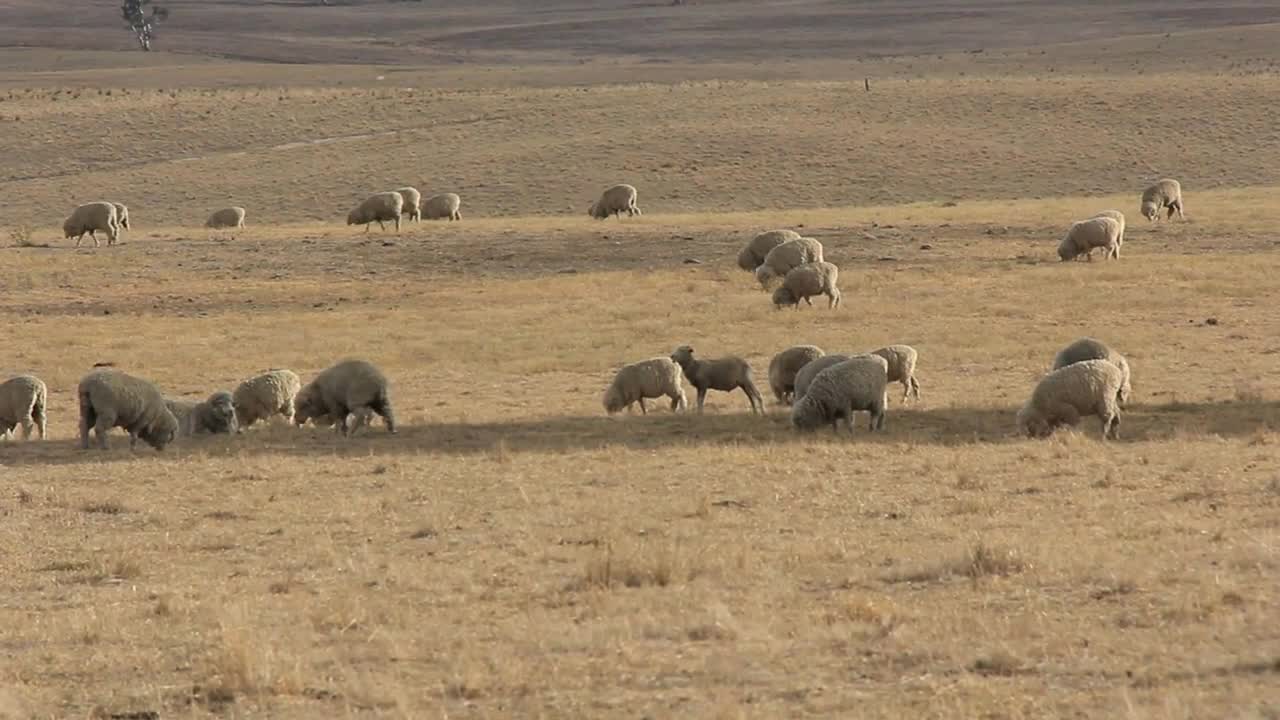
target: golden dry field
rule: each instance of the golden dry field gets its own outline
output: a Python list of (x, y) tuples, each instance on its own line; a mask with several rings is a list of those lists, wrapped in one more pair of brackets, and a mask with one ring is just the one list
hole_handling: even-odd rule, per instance
[[(599, 27), (558, 1), (531, 17), (495, 0), (451, 11), (421, 37), (392, 21), (418, 4), (340, 4), (321, 22), (306, 3), (272, 3), (252, 11), (294, 23), (235, 37), (177, 25), (183, 13), (230, 13), (230, 1), (178, 6), (156, 53), (130, 51), (126, 30), (103, 38), (83, 17), (61, 35), (52, 10), (0, 1), (0, 19), (29, 29), (29, 46), (0, 48), (0, 378), (34, 372), (50, 386), (50, 438), (0, 442), (0, 718), (1010, 718), (1280, 718), (1280, 124), (1280, 29), (1266, 4), (1167, 3), (1161, 19), (1145, 26), (1133, 2), (1108, 35), (1090, 3), (962, 12), (959, 3), (919, 2), (928, 19), (897, 53), (840, 46), (839, 21), (868, 42), (913, 23), (886, 10), (878, 26), (839, 3), (795, 2), (796, 15), (748, 1), (738, 18), (714, 0), (680, 8), (604, 3)], [(112, 362), (178, 396), (198, 399), (272, 366), (310, 376), (348, 355), (372, 359), (389, 375), (401, 432), (374, 428), (351, 438), (277, 422), (231, 437), (183, 439), (163, 451), (77, 448), (76, 383), (95, 362)], [(767, 388), (770, 356), (799, 342), (841, 353), (906, 342), (919, 350), (923, 399), (904, 405), (895, 384), (885, 432), (797, 434)], [(1041, 442), (1015, 436), (1014, 415), (1059, 348), (1083, 334), (1103, 338), (1130, 358), (1135, 392), (1115, 442), (1102, 442), (1095, 417)], [(770, 412), (753, 417), (742, 394), (711, 393), (705, 414), (604, 415), (600, 396), (618, 366), (685, 345), (705, 356), (740, 354), (750, 362)], [(818, 238), (841, 271), (842, 307), (778, 311), (734, 258), (753, 233), (784, 226)], [(344, 226), (345, 212), (366, 193), (406, 185), (461, 194), (463, 221), (406, 224), (400, 233)], [(1120, 262), (1058, 263), (1054, 248), (1069, 223), (1110, 207), (1129, 216)], [(133, 226), (116, 246), (74, 248), (59, 229), (72, 206), (100, 198), (128, 203)], [(1147, 223), (1137, 212), (1142, 187), (1163, 175), (1182, 179), (1188, 219)], [(644, 216), (593, 222), (584, 211), (614, 181), (636, 184)], [(232, 234), (200, 227), (212, 209), (245, 205), (249, 226)], [(748, 39), (775, 23), (779, 62)]]

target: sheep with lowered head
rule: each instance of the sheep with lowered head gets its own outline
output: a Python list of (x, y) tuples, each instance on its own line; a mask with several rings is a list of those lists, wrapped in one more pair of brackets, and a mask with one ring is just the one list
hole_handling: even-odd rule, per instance
[(230, 434), (239, 431), (231, 391), (216, 391), (205, 400), (196, 402), (182, 400), (166, 399), (166, 406), (179, 422), (179, 436), (188, 436), (202, 434)]
[(1075, 363), (1088, 360), (1106, 360), (1116, 365), (1122, 371), (1122, 382), (1117, 397), (1118, 403), (1122, 406), (1127, 403), (1131, 395), (1131, 382), (1130, 367), (1125, 356), (1101, 341), (1090, 337), (1083, 337), (1071, 343), (1056, 354), (1053, 361), (1052, 369), (1057, 370)]
[(814, 378), (822, 371), (830, 367), (850, 359), (851, 355), (841, 354), (828, 354), (811, 361), (805, 365), (797, 372), (794, 383), (792, 403), (804, 397)]
[(301, 381), (297, 374), (287, 369), (271, 369), (241, 382), (233, 392), (233, 403), (237, 419), (238, 429), (242, 430), (261, 420), (266, 420), (278, 414), (292, 422), (294, 416), (295, 398), (301, 388)]
[(828, 424), (837, 432), (839, 420), (844, 420), (851, 434), (854, 430), (854, 412), (869, 411), (869, 431), (884, 429), (887, 401), (887, 381), (888, 363), (882, 356), (858, 355), (820, 371), (806, 390), (805, 395), (797, 399), (792, 406), (791, 422), (794, 428), (801, 431), (811, 431)]
[(697, 390), (697, 408), (700, 415), (703, 411), (704, 401), (708, 390), (713, 390), (729, 392), (741, 388), (748, 397), (753, 413), (764, 413), (764, 402), (753, 382), (751, 368), (745, 360), (734, 355), (711, 360), (700, 360), (695, 358), (693, 347), (686, 345), (678, 347), (669, 357), (680, 366), (686, 379)]
[(108, 245), (116, 243), (119, 236), (118, 212), (115, 205), (109, 202), (99, 201), (79, 205), (64, 222), (63, 229), (66, 239), (76, 238), (76, 247), (80, 246), (84, 234), (89, 233), (94, 242), (94, 246), (99, 248), (100, 244), (95, 231), (102, 231), (108, 234)]
[(917, 400), (920, 396), (920, 385), (914, 374), (918, 357), (918, 353), (913, 347), (902, 344), (895, 344), (874, 350), (870, 353), (882, 357), (887, 361), (888, 369), (887, 382), (900, 382), (904, 388), (903, 403), (913, 394)]
[(802, 237), (783, 242), (768, 252), (763, 262), (755, 271), (755, 277), (765, 289), (774, 278), (783, 277), (794, 268), (809, 263), (823, 262), (823, 246), (814, 238)]
[(669, 397), (672, 411), (684, 409), (688, 403), (683, 389), (681, 368), (669, 357), (656, 357), (623, 366), (618, 370), (603, 397), (603, 405), (609, 416), (628, 408), (634, 403), (638, 403), (642, 414), (647, 414), (645, 398)]
[(1184, 208), (1180, 182), (1174, 179), (1167, 178), (1160, 180), (1146, 189), (1142, 196), (1140, 210), (1142, 215), (1150, 221), (1155, 221), (1162, 209), (1167, 209), (1167, 219), (1172, 219), (1175, 212), (1180, 219), (1185, 219), (1183, 213)]
[(43, 381), (32, 375), (19, 375), (0, 383), (0, 439), (8, 436), (21, 424), (24, 440), (29, 440), (33, 429), (37, 429), (40, 439), (45, 439), (47, 428), (47, 387)]
[(400, 230), (401, 218), (403, 206), (403, 198), (398, 192), (380, 192), (370, 196), (348, 214), (347, 225), (365, 224), (368, 233), (371, 223), (378, 222), (381, 229), (385, 230), (384, 221), (394, 221), (396, 231)]
[[(342, 435), (351, 435), (367, 424), (371, 416), (370, 411), (381, 416), (388, 431), (396, 434), (394, 415), (386, 376), (374, 365), (364, 360), (350, 359), (341, 361), (320, 373), (298, 392), (294, 400), (294, 422), (300, 427), (310, 419), (325, 416), (334, 419)], [(355, 423), (349, 426), (347, 418), (353, 414), (356, 418)]]
[(167, 407), (164, 398), (156, 386), (150, 382), (114, 369), (104, 368), (92, 371), (81, 380), (77, 389), (80, 411), (80, 445), (86, 450), (89, 446), (89, 431), (93, 428), (100, 449), (108, 449), (108, 432), (114, 427), (121, 427), (129, 433), (131, 449), (141, 439), (159, 451), (174, 440), (178, 431), (178, 421)]
[(421, 216), (427, 220), (440, 219), (447, 219), (451, 221), (461, 220), (460, 207), (460, 196), (454, 193), (445, 193), (432, 196), (424, 201), (421, 206)]
[(208, 218), (205, 224), (205, 228), (216, 229), (227, 229), (225, 228), (237, 229), (245, 227), (246, 210), (241, 207), (228, 207), (213, 212)]
[(789, 305), (797, 309), (801, 300), (812, 307), (811, 297), (817, 295), (826, 295), (829, 300), (829, 308), (839, 307), (841, 294), (837, 284), (839, 272), (837, 266), (829, 262), (819, 261), (798, 266), (787, 272), (780, 287), (775, 290), (772, 296), (772, 301), (776, 309)]
[(792, 230), (772, 230), (758, 234), (750, 240), (738, 255), (737, 264), (743, 270), (752, 272), (763, 263), (770, 250), (787, 241), (801, 238), (800, 234)]
[(595, 219), (606, 219), (611, 214), (617, 216), (622, 212), (626, 212), (628, 216), (643, 215), (637, 203), (638, 193), (635, 187), (627, 184), (618, 184), (605, 190), (597, 201), (590, 206), (588, 214)]
[(421, 218), (421, 192), (412, 186), (406, 186), (398, 188), (394, 191), (401, 195), (403, 200), (403, 213), (407, 215), (410, 221), (419, 221)]
[(1061, 261), (1070, 261), (1083, 254), (1091, 261), (1092, 257), (1091, 253), (1094, 248), (1104, 248), (1104, 258), (1119, 258), (1119, 242), (1121, 226), (1113, 217), (1095, 217), (1073, 223), (1064, 236), (1058, 248), (1058, 253)]
[(1039, 381), (1027, 403), (1017, 412), (1016, 420), (1020, 432), (1032, 438), (1048, 437), (1059, 426), (1075, 426), (1083, 416), (1097, 415), (1101, 422), (1104, 439), (1117, 439), (1120, 422), (1118, 399), (1123, 382), (1123, 373), (1117, 365), (1106, 360), (1087, 360), (1067, 365), (1048, 374)]
[(771, 360), (768, 371), (768, 378), (771, 389), (779, 404), (790, 404), (794, 399), (796, 374), (809, 363), (823, 356), (825, 351), (815, 345), (796, 345), (777, 353)]

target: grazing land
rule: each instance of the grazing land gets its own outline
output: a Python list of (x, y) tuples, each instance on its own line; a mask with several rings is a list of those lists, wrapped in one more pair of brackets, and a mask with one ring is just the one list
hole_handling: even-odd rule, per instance
[[(72, 2), (0, 2), (0, 26), (21, 28), (24, 47), (0, 48), (0, 378), (31, 371), (50, 385), (50, 438), (0, 443), (0, 718), (159, 717), (1265, 718), (1280, 715), (1280, 288), (1280, 130), (1274, 122), (1280, 21), (1267, 3), (909, 3), (911, 13), (879, 3), (544, 4), (535, 12), (514, 3), (176, 3), (152, 54), (131, 50), (112, 3), (75, 15)], [(96, 362), (112, 362), (178, 396), (199, 398), (269, 367), (291, 367), (306, 379), (343, 356), (366, 356), (391, 376), (400, 433), (374, 428), (353, 438), (273, 422), (237, 436), (181, 441), (165, 450), (78, 450), (76, 382)], [(923, 399), (903, 406), (895, 384), (885, 433), (797, 435), (766, 389), (771, 354), (800, 342), (843, 353), (898, 342), (918, 348)], [(1115, 442), (1102, 442), (1096, 418), (1041, 442), (1016, 437), (1013, 416), (1059, 348), (1083, 334), (1106, 339), (1131, 360), (1135, 392)], [(737, 353), (750, 360), (770, 412), (752, 417), (744, 395), (711, 394), (706, 414), (604, 415), (599, 398), (616, 367), (685, 345), (704, 356)], [(753, 233), (783, 226), (820, 239), (841, 271), (842, 307), (778, 311), (733, 259)], [(405, 185), (463, 196), (463, 221), (406, 224), (400, 233), (343, 226), (346, 211), (367, 193)], [(1058, 263), (1054, 248), (1069, 222), (1111, 207), (1126, 212), (1129, 226), (1120, 262)], [(128, 203), (133, 225), (118, 246), (74, 248), (59, 227), (73, 205), (101, 198)], [(1182, 180), (1188, 220), (1148, 223), (1137, 213), (1141, 188), (1164, 175)], [(615, 181), (637, 185), (643, 217), (596, 222), (585, 215), (596, 193)], [(200, 228), (209, 211), (242, 204), (250, 227), (232, 232)]]

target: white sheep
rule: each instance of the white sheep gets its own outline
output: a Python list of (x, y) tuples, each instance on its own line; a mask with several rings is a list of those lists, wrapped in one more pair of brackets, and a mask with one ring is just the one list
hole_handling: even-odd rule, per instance
[(89, 445), (89, 430), (93, 428), (100, 449), (108, 449), (107, 435), (112, 427), (122, 427), (130, 434), (130, 448), (134, 448), (139, 438), (160, 451), (175, 439), (178, 429), (178, 421), (168, 409), (161, 393), (153, 383), (113, 369), (104, 368), (91, 371), (79, 382), (78, 391), (81, 447), (87, 449)]
[(1052, 371), (1040, 380), (1027, 403), (1018, 411), (1016, 419), (1019, 430), (1030, 437), (1045, 437), (1061, 426), (1075, 426), (1083, 416), (1096, 415), (1100, 419), (1104, 439), (1118, 439), (1120, 412), (1117, 400), (1123, 383), (1123, 374), (1118, 366), (1106, 360), (1084, 360)]
[(1184, 208), (1180, 182), (1174, 179), (1165, 178), (1160, 180), (1146, 189), (1142, 196), (1140, 210), (1142, 215), (1152, 222), (1156, 220), (1161, 209), (1167, 209), (1167, 218), (1171, 220), (1176, 211), (1179, 219), (1185, 219), (1183, 214)]
[(913, 347), (902, 344), (896, 344), (873, 350), (871, 354), (882, 357), (887, 361), (888, 369), (887, 382), (900, 382), (904, 388), (903, 403), (913, 394), (916, 399), (920, 399), (920, 385), (914, 373), (918, 358), (918, 353)]
[(180, 400), (166, 399), (166, 406), (179, 422), (179, 436), (187, 436), (205, 434), (230, 434), (239, 431), (231, 392), (225, 391), (216, 391), (205, 400), (197, 402)]
[(1069, 261), (1084, 253), (1091, 262), (1092, 257), (1091, 252), (1095, 247), (1105, 249), (1104, 258), (1119, 258), (1119, 241), (1121, 226), (1115, 219), (1108, 217), (1095, 217), (1073, 223), (1064, 236), (1058, 248), (1060, 260)]
[(371, 195), (349, 213), (347, 220), (348, 225), (365, 224), (368, 233), (371, 223), (378, 222), (381, 229), (385, 230), (384, 221), (394, 221), (396, 231), (400, 230), (403, 202), (403, 198), (398, 192), (382, 192)]
[(1101, 341), (1090, 337), (1083, 337), (1071, 343), (1056, 354), (1053, 361), (1052, 369), (1057, 370), (1075, 363), (1088, 360), (1106, 360), (1116, 365), (1122, 371), (1122, 382), (1117, 397), (1118, 403), (1123, 406), (1131, 397), (1131, 376), (1129, 364), (1125, 356)]
[(703, 411), (704, 400), (708, 390), (713, 390), (729, 392), (741, 388), (748, 397), (753, 413), (764, 413), (764, 404), (762, 398), (754, 384), (750, 365), (740, 357), (728, 356), (711, 360), (702, 360), (694, 358), (694, 350), (690, 345), (679, 346), (669, 357), (680, 366), (686, 379), (697, 390), (697, 408), (700, 415)]
[(796, 345), (777, 353), (771, 360), (768, 371), (768, 378), (771, 390), (779, 404), (788, 404), (794, 400), (796, 376), (799, 371), (811, 362), (823, 356), (825, 351), (815, 345)]
[(827, 354), (808, 363), (799, 369), (795, 377), (792, 404), (804, 396), (816, 375), (827, 368), (848, 360), (852, 356), (844, 354)]
[(245, 224), (246, 210), (242, 207), (228, 207), (215, 211), (210, 215), (205, 224), (205, 228), (216, 229), (232, 228), (235, 229), (244, 228)]
[(429, 197), (421, 204), (421, 216), (427, 220), (440, 219), (447, 219), (451, 221), (461, 220), (460, 206), (461, 200), (456, 193), (444, 193)]
[[(1114, 250), (1109, 256), (1118, 259), (1121, 246), (1123, 245), (1126, 226), (1126, 219), (1123, 213), (1120, 211), (1112, 209), (1099, 212), (1093, 217), (1108, 217), (1116, 221), (1119, 225), (1119, 231)], [(1092, 249), (1086, 255), (1091, 256)]]
[(406, 186), (394, 190), (401, 195), (403, 200), (403, 213), (407, 215), (410, 221), (419, 221), (421, 218), (421, 192), (412, 186)]
[(99, 201), (79, 205), (64, 222), (63, 229), (66, 239), (76, 238), (76, 247), (80, 246), (84, 234), (88, 233), (93, 239), (95, 248), (101, 246), (95, 232), (102, 231), (108, 234), (108, 245), (116, 243), (119, 236), (118, 216), (116, 206), (109, 202)]
[(47, 387), (43, 381), (32, 375), (19, 375), (11, 378), (0, 384), (0, 439), (10, 435), (19, 424), (22, 428), (24, 440), (29, 440), (33, 429), (37, 429), (41, 440), (46, 439), (47, 423)]
[(786, 241), (769, 251), (761, 265), (755, 269), (755, 277), (765, 289), (774, 278), (783, 277), (794, 268), (809, 263), (823, 262), (824, 258), (823, 246), (814, 238), (803, 237)]
[(737, 261), (739, 267), (744, 271), (752, 272), (763, 263), (770, 250), (787, 241), (801, 238), (800, 234), (792, 230), (783, 229), (763, 232), (753, 237), (739, 253)]
[(123, 235), (124, 230), (130, 229), (129, 210), (127, 206), (121, 203), (112, 203), (116, 209), (117, 215), (118, 235)]
[[(388, 431), (396, 434), (395, 421), (387, 378), (375, 365), (363, 360), (351, 359), (342, 361), (323, 371), (299, 391), (295, 398), (294, 422), (300, 427), (310, 419), (326, 416), (337, 422), (338, 430), (344, 435), (353, 434), (370, 421), (370, 411), (381, 416)], [(349, 427), (347, 418), (355, 414), (356, 422)]]
[(887, 381), (888, 363), (883, 357), (868, 354), (856, 356), (820, 371), (808, 387), (806, 393), (795, 401), (792, 407), (791, 423), (796, 430), (807, 431), (829, 424), (838, 432), (838, 422), (843, 419), (852, 434), (854, 430), (854, 412), (869, 411), (869, 431), (884, 429), (887, 404)]
[(775, 290), (772, 296), (772, 301), (777, 310), (789, 305), (798, 309), (801, 300), (812, 307), (811, 296), (826, 295), (829, 300), (829, 308), (839, 307), (842, 297), (838, 285), (839, 269), (834, 264), (822, 261), (799, 265), (787, 272), (780, 287)]
[(668, 357), (656, 357), (623, 366), (617, 372), (603, 396), (603, 407), (610, 416), (627, 408), (638, 401), (642, 414), (647, 414), (645, 398), (669, 397), (672, 411), (682, 410), (688, 405), (682, 385), (682, 373), (680, 367)]
[(297, 374), (287, 369), (271, 369), (244, 381), (233, 391), (233, 403), (238, 423), (238, 427), (242, 430), (261, 420), (265, 420), (277, 414), (292, 422), (294, 416), (295, 398), (301, 388), (301, 381)]
[(637, 204), (638, 193), (635, 187), (628, 184), (618, 184), (605, 190), (597, 201), (591, 205), (588, 212), (589, 216), (598, 219), (606, 219), (611, 214), (617, 216), (622, 212), (626, 212), (628, 216), (643, 215)]

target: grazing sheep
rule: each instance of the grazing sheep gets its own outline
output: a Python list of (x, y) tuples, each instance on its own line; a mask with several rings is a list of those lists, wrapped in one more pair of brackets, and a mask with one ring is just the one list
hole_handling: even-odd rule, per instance
[(764, 413), (764, 404), (760, 394), (753, 383), (751, 369), (746, 361), (736, 356), (730, 356), (712, 360), (699, 360), (694, 358), (694, 350), (690, 345), (679, 346), (669, 357), (680, 366), (686, 379), (697, 391), (698, 414), (703, 412), (704, 399), (709, 389), (728, 392), (741, 388), (749, 399), (753, 413)]
[(752, 272), (763, 263), (770, 250), (787, 241), (801, 238), (798, 232), (791, 230), (773, 230), (758, 234), (745, 246), (738, 256), (737, 263), (742, 270)]
[(400, 194), (403, 200), (403, 213), (409, 216), (410, 221), (419, 221), (421, 218), (421, 192), (412, 186), (406, 186), (398, 188), (394, 191)]
[(656, 357), (623, 366), (618, 370), (603, 397), (603, 405), (607, 413), (611, 415), (628, 408), (637, 401), (643, 414), (647, 414), (645, 398), (670, 397), (672, 411), (683, 409), (688, 405), (682, 385), (681, 368), (669, 357)]
[(117, 235), (122, 235), (124, 230), (130, 229), (129, 212), (128, 207), (121, 203), (112, 203), (117, 212), (117, 223), (119, 230)]
[[(1119, 231), (1114, 250), (1109, 256), (1118, 259), (1120, 248), (1123, 244), (1126, 225), (1126, 219), (1123, 213), (1117, 210), (1105, 210), (1098, 213), (1093, 217), (1107, 217), (1113, 219), (1119, 224)], [(1085, 256), (1091, 256), (1091, 249)]]
[(159, 451), (173, 441), (178, 431), (178, 421), (167, 407), (164, 399), (157, 387), (149, 381), (112, 369), (97, 369), (86, 375), (79, 383), (78, 390), (81, 448), (89, 448), (89, 430), (93, 428), (100, 449), (108, 449), (107, 435), (112, 427), (122, 427), (130, 434), (130, 448), (134, 448), (139, 438)]
[(826, 295), (829, 300), (829, 308), (839, 307), (841, 295), (837, 285), (839, 270), (833, 263), (819, 261), (798, 266), (787, 272), (780, 287), (775, 290), (771, 298), (776, 310), (788, 305), (798, 309), (801, 300), (812, 307), (811, 297), (817, 295)]
[(381, 192), (370, 196), (350, 212), (347, 219), (347, 225), (365, 224), (367, 233), (372, 222), (378, 222), (381, 229), (385, 230), (384, 221), (394, 221), (397, 233), (400, 229), (403, 202), (403, 198), (398, 192)]
[(272, 369), (241, 382), (233, 393), (233, 403), (240, 431), (261, 420), (265, 420), (277, 414), (292, 422), (294, 416), (295, 398), (301, 387), (301, 381), (297, 374), (287, 369)]
[(76, 238), (76, 247), (80, 246), (84, 234), (88, 233), (93, 238), (95, 247), (101, 246), (95, 233), (99, 230), (108, 233), (108, 245), (116, 243), (119, 236), (119, 224), (116, 206), (110, 202), (101, 201), (88, 203), (78, 206), (64, 222), (63, 228), (66, 239)]
[(793, 404), (805, 395), (814, 378), (822, 371), (839, 363), (849, 360), (851, 356), (843, 354), (827, 354), (804, 365), (797, 373), (795, 378), (792, 402)]
[(1165, 178), (1160, 180), (1145, 190), (1141, 200), (1141, 214), (1150, 221), (1155, 221), (1161, 209), (1167, 209), (1167, 219), (1171, 219), (1176, 212), (1180, 220), (1184, 218), (1184, 206), (1179, 180)]
[(918, 353), (913, 347), (901, 344), (896, 344), (874, 350), (870, 353), (886, 359), (888, 366), (887, 382), (900, 382), (904, 388), (903, 403), (912, 395), (920, 399), (920, 385), (914, 374)]
[(858, 355), (818, 372), (803, 397), (796, 400), (792, 407), (792, 425), (796, 430), (807, 431), (829, 424), (838, 432), (838, 420), (845, 420), (850, 433), (854, 431), (854, 412), (866, 410), (870, 414), (869, 431), (884, 429), (887, 401), (887, 383), (888, 363), (883, 357), (876, 355)]
[(421, 204), (421, 216), (428, 220), (437, 219), (447, 219), (451, 221), (461, 220), (460, 207), (460, 197), (454, 193), (445, 193), (431, 196)]
[(773, 393), (779, 404), (788, 404), (793, 401), (795, 393), (795, 382), (798, 371), (813, 361), (823, 356), (825, 351), (815, 345), (796, 345), (777, 353), (771, 360), (768, 371), (768, 380)]
[[(297, 393), (295, 400), (294, 422), (301, 427), (309, 419), (325, 416), (336, 419), (339, 431), (344, 435), (354, 434), (371, 419), (370, 411), (381, 416), (389, 432), (396, 433), (394, 415), (389, 393), (389, 381), (379, 369), (367, 361), (353, 359), (342, 361), (323, 371)], [(348, 426), (348, 417), (354, 414), (357, 418), (353, 425)]]
[(1052, 369), (1057, 370), (1075, 363), (1088, 360), (1106, 360), (1116, 365), (1122, 371), (1122, 381), (1117, 397), (1118, 403), (1123, 406), (1131, 396), (1130, 367), (1125, 356), (1111, 348), (1102, 341), (1089, 337), (1084, 337), (1075, 341), (1056, 354), (1053, 361)]
[(238, 431), (237, 420), (231, 392), (226, 391), (217, 391), (201, 402), (166, 399), (166, 406), (179, 422), (179, 436), (185, 436), (204, 434), (230, 434)]
[(205, 224), (205, 228), (216, 229), (232, 228), (235, 229), (244, 228), (245, 224), (246, 210), (241, 207), (229, 207), (215, 211), (210, 215)]
[(638, 193), (635, 187), (627, 184), (619, 184), (606, 189), (597, 201), (590, 206), (588, 214), (592, 217), (598, 219), (605, 219), (611, 214), (616, 216), (625, 211), (630, 216), (643, 215), (637, 204)]
[(1119, 258), (1119, 239), (1121, 226), (1115, 219), (1108, 217), (1095, 217), (1073, 223), (1063, 238), (1058, 248), (1058, 253), (1061, 261), (1069, 261), (1084, 253), (1091, 262), (1092, 257), (1091, 253), (1094, 248), (1101, 248), (1105, 249), (1104, 258)]
[(33, 427), (38, 430), (40, 439), (46, 439), (47, 423), (47, 386), (39, 378), (29, 375), (19, 375), (0, 383), (0, 438), (8, 436), (21, 424), (24, 440), (29, 440)]
[(764, 260), (755, 271), (755, 277), (765, 289), (774, 277), (785, 277), (788, 272), (801, 265), (823, 261), (823, 246), (814, 238), (802, 237), (783, 242), (768, 252)]
[(1065, 425), (1074, 427), (1082, 416), (1096, 415), (1100, 418), (1104, 439), (1118, 439), (1120, 416), (1117, 400), (1123, 384), (1123, 373), (1117, 365), (1106, 360), (1087, 360), (1070, 364), (1051, 372), (1040, 380), (1027, 403), (1017, 413), (1018, 430), (1030, 437), (1047, 437), (1058, 427)]

